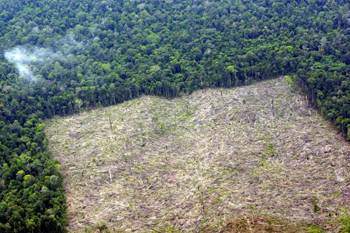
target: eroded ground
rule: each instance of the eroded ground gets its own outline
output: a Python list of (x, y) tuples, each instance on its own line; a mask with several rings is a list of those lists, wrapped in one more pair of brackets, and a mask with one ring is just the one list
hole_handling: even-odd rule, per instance
[(94, 110), (69, 117), (54, 119), (48, 122), (47, 131), (50, 149), (55, 157), (62, 163), (69, 208), (70, 228), (73, 232), (83, 231), (85, 227), (104, 222), (110, 227), (124, 231), (148, 232), (169, 226), (187, 232), (200, 231), (206, 227), (220, 225), (232, 217), (247, 213), (267, 214), (292, 220), (317, 223), (336, 215), (341, 207), (350, 206), (350, 147), (332, 126), (308, 106), (304, 97), (291, 91), (284, 79), (276, 79), (249, 86), (230, 89), (211, 89), (198, 91), (188, 96), (169, 100), (148, 96), (126, 102), (116, 106)]

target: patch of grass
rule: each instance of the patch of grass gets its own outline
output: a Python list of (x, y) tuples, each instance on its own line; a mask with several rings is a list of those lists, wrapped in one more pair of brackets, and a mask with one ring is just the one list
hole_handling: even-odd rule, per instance
[(161, 119), (159, 116), (155, 115), (154, 117), (153, 115), (152, 121), (154, 122), (155, 126), (155, 132), (160, 135), (165, 135), (171, 128), (171, 126)]
[(348, 211), (344, 211), (341, 215), (340, 217), (341, 231), (343, 233), (350, 233), (350, 215)]
[(277, 156), (277, 152), (275, 147), (273, 143), (268, 143), (266, 146), (266, 147), (263, 153), (263, 158), (266, 159), (271, 158)]
[[(244, 216), (231, 221), (223, 227), (224, 228), (218, 232), (223, 233), (279, 233), (310, 233), (305, 231), (303, 226), (300, 224), (291, 223), (290, 221), (277, 218), (269, 216)], [(315, 231), (311, 233), (316, 233)]]
[(276, 172), (280, 172), (281, 171), (278, 166), (275, 166), (278, 164), (274, 164), (270, 159), (276, 157), (278, 154), (275, 147), (273, 143), (269, 142), (265, 145), (265, 147), (262, 153), (261, 153), (262, 155), (260, 160), (259, 163), (260, 168), (266, 171)]
[(193, 106), (192, 106), (186, 101), (179, 101), (175, 103), (171, 103), (169, 105), (159, 100), (153, 100), (153, 101), (149, 108), (149, 112), (152, 116), (152, 120), (154, 127), (154, 132), (160, 136), (164, 136), (170, 133), (176, 132), (180, 126), (184, 126), (189, 127), (189, 124), (193, 116), (194, 110)]
[(158, 230), (153, 229), (151, 232), (152, 233), (181, 233), (182, 231), (173, 226), (168, 226), (163, 228), (162, 228)]
[(296, 84), (297, 80), (297, 77), (293, 75), (288, 75), (284, 76), (284, 78), (286, 81), (289, 87), (293, 88), (297, 87), (297, 82)]
[(324, 228), (323, 230), (320, 226), (314, 225), (310, 225), (312, 226), (308, 226), (306, 229), (306, 232), (309, 233), (325, 233)]

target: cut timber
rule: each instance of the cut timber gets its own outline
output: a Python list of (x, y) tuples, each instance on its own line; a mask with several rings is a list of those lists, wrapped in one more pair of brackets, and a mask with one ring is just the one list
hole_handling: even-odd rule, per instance
[(295, 221), (320, 222), (336, 215), (339, 209), (350, 204), (350, 147), (330, 124), (308, 105), (304, 96), (292, 92), (283, 79), (276, 79), (249, 86), (230, 89), (211, 89), (198, 91), (190, 95), (170, 100), (148, 96), (133, 100), (111, 107), (93, 110), (72, 116), (50, 120), (46, 129), (50, 150), (62, 165), (68, 201), (70, 222), (69, 229), (74, 232), (83, 231), (85, 227), (104, 222), (110, 227), (123, 231), (147, 232), (169, 226), (188, 232), (200, 231), (208, 227), (222, 225), (227, 220), (241, 214), (266, 214)]

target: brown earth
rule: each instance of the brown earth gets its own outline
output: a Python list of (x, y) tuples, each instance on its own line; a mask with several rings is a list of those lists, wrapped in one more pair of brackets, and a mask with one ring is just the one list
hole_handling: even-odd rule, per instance
[(82, 232), (85, 228), (103, 222), (111, 229), (127, 232), (162, 232), (169, 228), (187, 232), (202, 232), (206, 229), (228, 229), (231, 219), (241, 215), (268, 216), (306, 223), (321, 223), (335, 218), (342, 208), (350, 205), (350, 146), (327, 121), (308, 105), (304, 96), (293, 92), (284, 79), (280, 78), (248, 86), (230, 89), (211, 89), (198, 91), (190, 95), (170, 100), (147, 96), (110, 107), (98, 109), (67, 117), (54, 119), (48, 122), (46, 131), (49, 141), (49, 147), (55, 158), (61, 161), (67, 195), (70, 224), (69, 229), (73, 232)]

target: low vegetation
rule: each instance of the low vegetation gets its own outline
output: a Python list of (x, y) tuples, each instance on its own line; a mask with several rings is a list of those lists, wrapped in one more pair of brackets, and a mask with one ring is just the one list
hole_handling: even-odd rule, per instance
[[(350, 0), (180, 0), (99, 0), (0, 0), (0, 232), (9, 233), (61, 233), (65, 231), (66, 221), (66, 206), (59, 166), (47, 153), (46, 140), (42, 131), (42, 121), (57, 116), (68, 115), (94, 108), (113, 105), (145, 95), (154, 95), (168, 97), (181, 96), (203, 88), (241, 86), (283, 75), (290, 74), (307, 95), (310, 103), (335, 125), (345, 138), (350, 139), (350, 29)], [(163, 119), (161, 114), (154, 119), (155, 133), (167, 136), (175, 126)], [(272, 166), (267, 158), (260, 161), (261, 169)]]
[[(349, 183), (350, 179), (349, 158), (350, 146), (334, 128), (309, 106), (306, 98), (292, 90), (283, 78), (248, 86), (232, 89), (210, 89), (198, 91), (190, 95), (170, 100), (156, 97), (146, 96), (111, 107), (93, 110), (68, 117), (53, 119), (47, 122), (46, 134), (49, 140), (49, 149), (62, 165), (68, 202), (69, 228), (72, 232), (79, 232), (102, 223), (111, 231), (164, 232), (164, 228), (171, 232), (208, 232), (212, 229), (221, 229), (225, 232), (240, 232), (232, 224), (247, 229), (252, 224), (254, 232), (316, 232), (316, 227), (305, 228), (310, 223), (335, 233), (338, 225), (328, 223), (337, 220), (342, 208), (349, 203)], [(273, 222), (261, 216), (271, 216), (278, 222)], [(229, 224), (230, 219), (238, 219)], [(250, 217), (236, 218), (241, 215)]]

